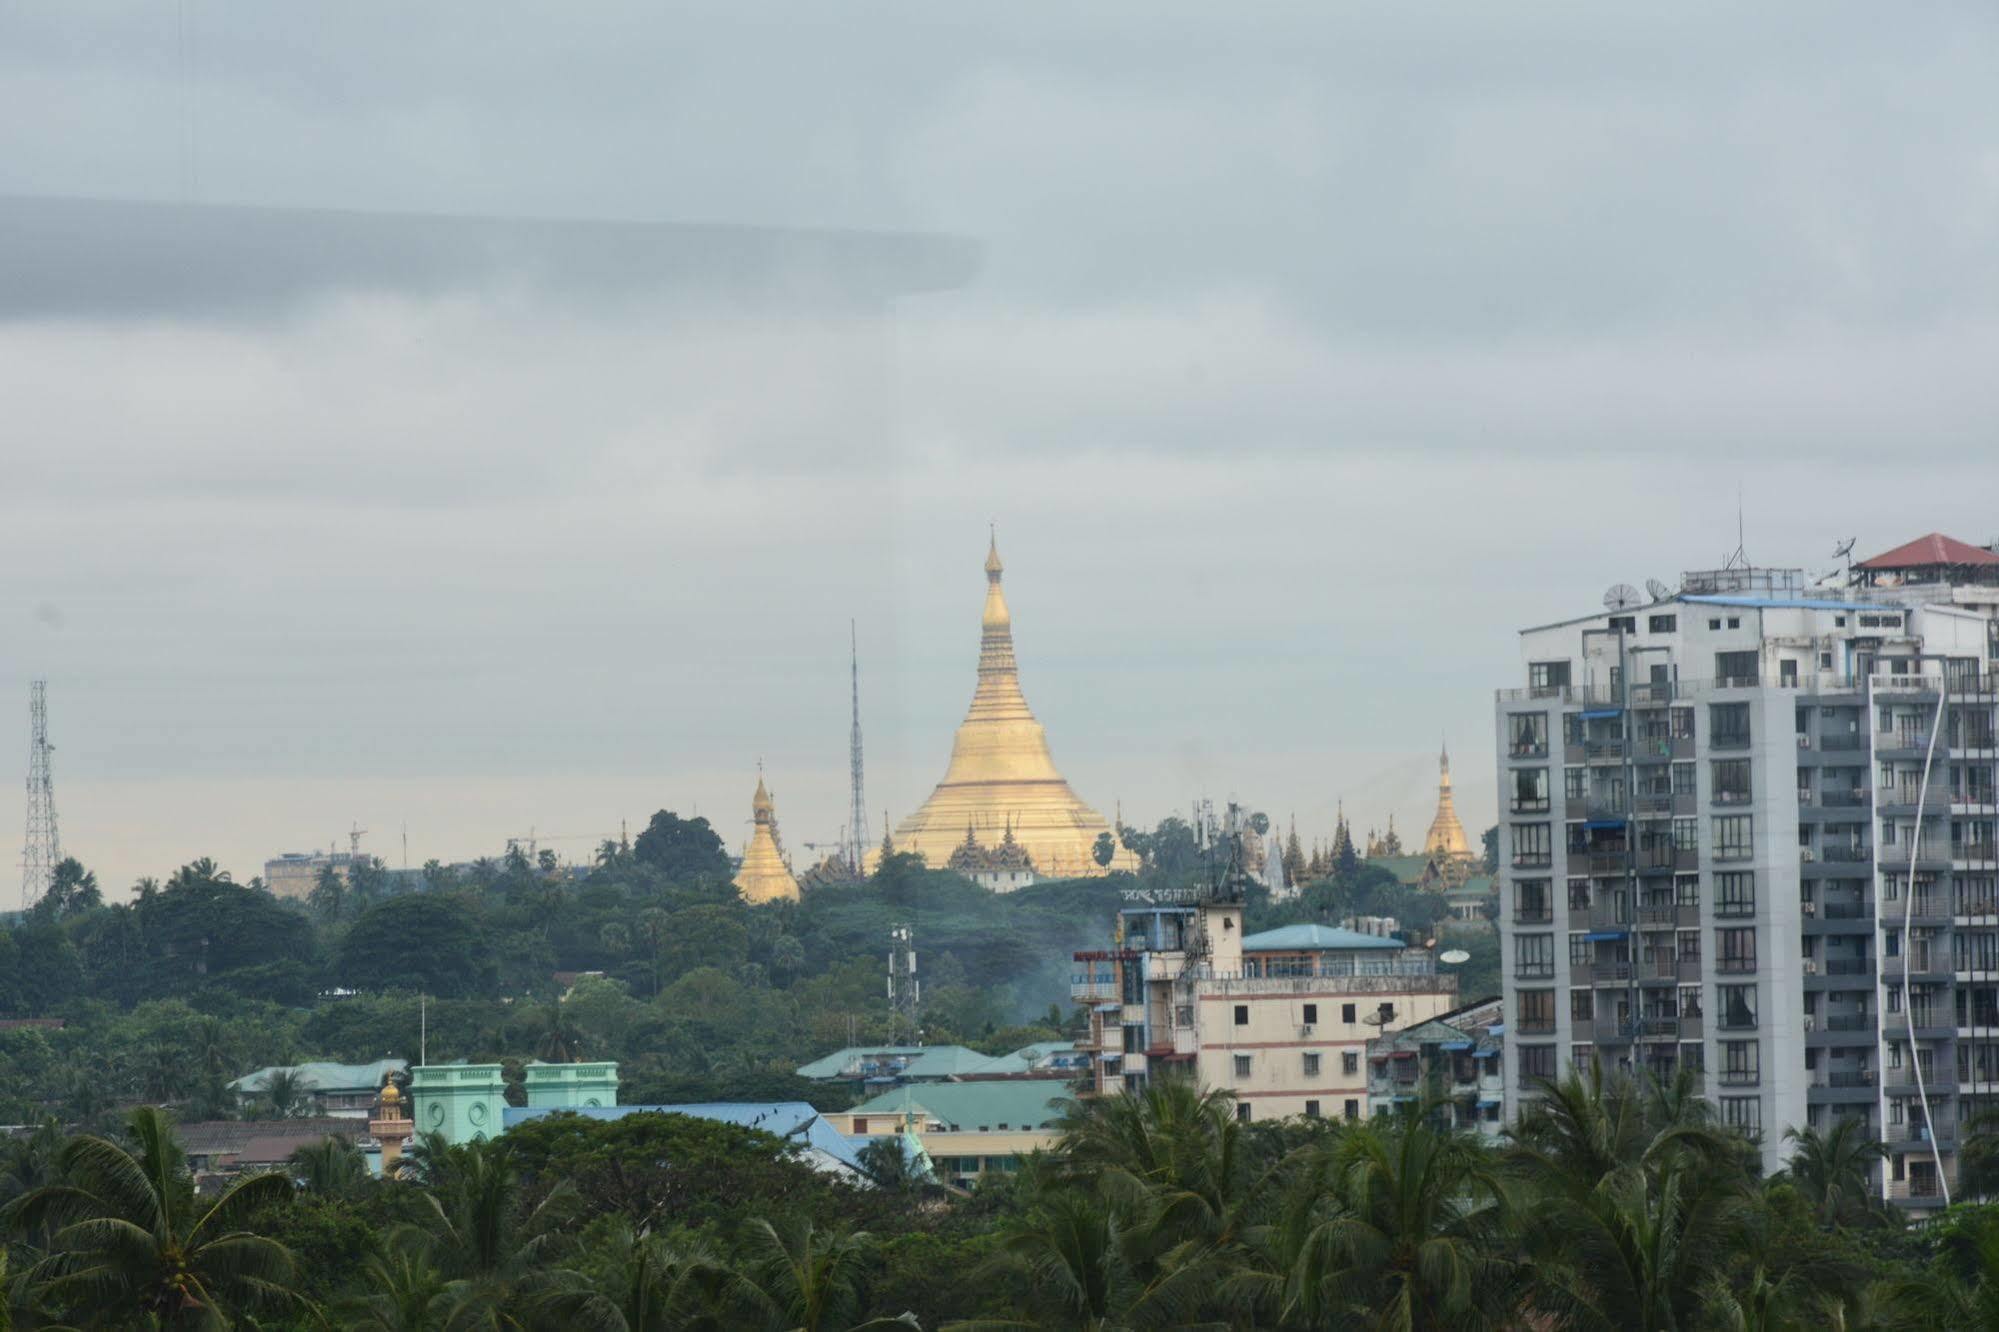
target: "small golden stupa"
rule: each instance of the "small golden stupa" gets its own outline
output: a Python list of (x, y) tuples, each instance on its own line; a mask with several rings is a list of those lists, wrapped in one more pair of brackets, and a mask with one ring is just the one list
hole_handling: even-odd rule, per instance
[(734, 882), (746, 901), (755, 904), (776, 900), (798, 900), (800, 896), (798, 883), (785, 862), (777, 840), (773, 802), (766, 789), (760, 772), (752, 803), (754, 828)]
[(369, 1119), (369, 1132), (379, 1143), (381, 1155), (381, 1174), (383, 1178), (393, 1178), (397, 1174), (406, 1143), (415, 1135), (415, 1127), (410, 1115), (402, 1104), (402, 1094), (392, 1078), (385, 1082), (380, 1091), (377, 1113)]
[(1003, 568), (994, 539), (985, 564), (987, 582), (976, 690), (968, 712), (957, 731), (946, 774), (925, 803), (893, 831), (893, 850), (921, 853), (930, 866), (943, 868), (969, 835), (981, 830), (994, 842), (1006, 828), (1040, 879), (1099, 876), (1111, 869), (1137, 870), (1136, 857), (1119, 845), (1107, 867), (1098, 865), (1092, 852), (1100, 835), (1113, 832), (1104, 818), (1077, 795), (1054, 766), (1043, 728), (1030, 710), (1021, 691), (1011, 632), (1011, 617), (1002, 589)]
[(1440, 753), (1440, 779), (1438, 807), (1425, 839), (1422, 854), (1434, 857), (1460, 858), (1471, 856), (1467, 835), (1455, 811), (1447, 746)]

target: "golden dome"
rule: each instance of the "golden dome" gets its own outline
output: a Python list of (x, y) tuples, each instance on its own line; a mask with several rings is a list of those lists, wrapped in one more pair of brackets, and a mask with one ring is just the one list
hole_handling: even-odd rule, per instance
[(752, 802), (753, 832), (734, 882), (745, 899), (752, 904), (776, 900), (799, 900), (799, 885), (785, 862), (776, 838), (774, 803), (767, 791), (760, 772)]
[(1438, 809), (1425, 839), (1423, 851), (1426, 856), (1466, 857), (1471, 854), (1466, 833), (1455, 811), (1447, 746), (1440, 754), (1440, 777)]
[[(930, 865), (942, 868), (971, 832), (981, 830), (994, 841), (1007, 826), (1042, 877), (1096, 876), (1106, 872), (1092, 858), (1096, 839), (1111, 829), (1101, 815), (1078, 797), (1054, 765), (1043, 728), (1034, 717), (1021, 691), (1011, 631), (1011, 618), (1002, 587), (1003, 568), (994, 539), (984, 565), (987, 581), (975, 695), (956, 734), (946, 774), (925, 803), (898, 826), (892, 839), (896, 851), (921, 853)], [(1136, 859), (1119, 845), (1109, 868), (1136, 870)]]

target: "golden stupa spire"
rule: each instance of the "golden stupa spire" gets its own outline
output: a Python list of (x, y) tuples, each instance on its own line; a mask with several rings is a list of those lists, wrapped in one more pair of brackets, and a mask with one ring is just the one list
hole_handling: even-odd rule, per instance
[(1425, 855), (1440, 855), (1448, 857), (1470, 856), (1468, 838), (1455, 811), (1447, 744), (1440, 753), (1440, 779), (1437, 811), (1425, 839), (1423, 850)]
[[(930, 865), (943, 866), (960, 844), (968, 822), (985, 827), (1008, 826), (1042, 878), (1104, 874), (1091, 855), (1096, 838), (1111, 829), (1102, 816), (1079, 798), (1054, 765), (1043, 728), (1032, 713), (1021, 690), (1008, 606), (1003, 589), (1004, 568), (993, 532), (989, 539), (976, 688), (969, 708), (956, 733), (947, 772), (927, 801), (895, 829), (894, 844), (899, 851), (922, 853)], [(1108, 869), (1136, 869), (1136, 859), (1120, 845)]]
[(776, 900), (798, 900), (800, 894), (797, 882), (784, 860), (776, 838), (774, 802), (767, 791), (759, 764), (759, 776), (752, 802), (753, 830), (734, 883), (748, 903), (754, 904)]

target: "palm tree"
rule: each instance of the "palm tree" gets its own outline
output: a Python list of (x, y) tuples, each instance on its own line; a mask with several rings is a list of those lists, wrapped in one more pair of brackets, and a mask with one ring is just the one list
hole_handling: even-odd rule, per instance
[(362, 1265), (363, 1291), (344, 1300), (335, 1307), (340, 1327), (350, 1332), (428, 1332), (439, 1324), (432, 1311), (444, 1301), (446, 1281), (421, 1253), (394, 1246), (385, 1253), (372, 1254)]
[(422, 1144), (422, 1166), (431, 1187), (422, 1195), (423, 1221), (401, 1227), (392, 1234), (392, 1249), (405, 1249), (433, 1264), (447, 1281), (437, 1301), (447, 1327), (503, 1327), (537, 1314), (554, 1298), (581, 1285), (580, 1278), (553, 1265), (568, 1237), (564, 1230), (575, 1196), (572, 1188), (562, 1184), (534, 1206), (523, 1209), (519, 1179), (506, 1150), (488, 1141), (445, 1147), (432, 1137)]
[(560, 1326), (587, 1332), (719, 1332), (739, 1326), (737, 1311), (729, 1306), (739, 1278), (709, 1252), (701, 1247), (674, 1248), (656, 1236), (642, 1235), (618, 1220), (596, 1246), (608, 1269), (607, 1279), (596, 1289), (583, 1289), (550, 1297), (546, 1312)]
[(270, 1116), (280, 1119), (304, 1117), (311, 1109), (311, 1088), (300, 1073), (293, 1069), (281, 1068), (273, 1071), (267, 1076), (263, 1090), (263, 1099)]
[(1496, 1158), (1479, 1140), (1437, 1126), (1432, 1105), (1388, 1119), (1352, 1124), (1329, 1145), (1308, 1149), (1296, 1166), (1287, 1208), (1270, 1236), (1283, 1274), (1279, 1291), (1283, 1313), (1317, 1325), (1364, 1326), (1398, 1331), (1463, 1325), (1495, 1313), (1509, 1295), (1513, 1271), (1500, 1242), (1508, 1213)]
[(302, 1145), (294, 1150), (289, 1160), (292, 1175), (304, 1192), (327, 1198), (351, 1198), (367, 1184), (370, 1178), (369, 1169), (360, 1151), (345, 1139), (329, 1134), (318, 1142)]
[(751, 1223), (748, 1240), (751, 1257), (735, 1283), (735, 1292), (748, 1314), (764, 1326), (789, 1332), (822, 1332), (915, 1326), (913, 1319), (876, 1319), (856, 1324), (849, 1322), (859, 1311), (861, 1272), (874, 1247), (869, 1233), (829, 1234), (815, 1230), (811, 1222), (804, 1219), (779, 1227), (762, 1218)]
[(955, 1332), (997, 1332), (1001, 1329), (1075, 1328), (1087, 1332), (1116, 1332), (1127, 1328), (1182, 1326), (1213, 1288), (1220, 1273), (1217, 1265), (1204, 1259), (1161, 1265), (1161, 1236), (1149, 1214), (1084, 1190), (1056, 1187), (1031, 1215), (1007, 1231), (990, 1270), (1015, 1272), (1025, 1277), (1031, 1318), (984, 1318), (947, 1326)]
[(1854, 1117), (1840, 1117), (1827, 1134), (1812, 1128), (1786, 1130), (1785, 1136), (1794, 1146), (1781, 1177), (1793, 1185), (1807, 1202), (1821, 1225), (1862, 1225), (1881, 1221), (1878, 1186), (1870, 1181), (1877, 1176), (1883, 1149), (1869, 1134), (1864, 1120)]
[(94, 1326), (123, 1326), (136, 1321), (170, 1327), (224, 1327), (235, 1310), (255, 1302), (285, 1300), (294, 1258), (284, 1246), (245, 1228), (255, 1211), (290, 1199), (293, 1187), (283, 1175), (267, 1174), (243, 1178), (206, 1206), (196, 1197), (168, 1119), (150, 1107), (131, 1113), (128, 1130), (136, 1151), (90, 1134), (70, 1139), (59, 1156), (63, 1182), (37, 1188), (10, 1205), (5, 1216), (12, 1228), (48, 1227), (51, 1251), (24, 1276), (37, 1293), (71, 1320)]
[(1999, 1332), (1999, 1216), (1982, 1209), (1969, 1209), (1934, 1222), (1939, 1238), (1938, 1254), (1925, 1274), (1884, 1282), (1889, 1308), (1881, 1325), (1903, 1332), (1937, 1332), (1940, 1328), (1958, 1332)]
[(580, 1061), (585, 1039), (579, 1027), (565, 1012), (560, 1002), (555, 1001), (536, 1011), (533, 1018), (536, 1057), (546, 1063), (571, 1063)]

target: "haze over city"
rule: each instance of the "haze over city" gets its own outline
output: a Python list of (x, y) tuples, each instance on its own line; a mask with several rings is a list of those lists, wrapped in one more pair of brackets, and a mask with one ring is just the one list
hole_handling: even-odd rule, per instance
[[(534, 830), (567, 857), (661, 807), (705, 814), (737, 845), (761, 759), (791, 842), (833, 842), (846, 815), (847, 624), (858, 623), (871, 816), (904, 817), (935, 783), (971, 689), (987, 523), (998, 522), (1025, 688), (1076, 791), (1147, 825), (1202, 795), (1243, 800), (1327, 837), (1340, 799), (1354, 823), (1421, 827), (1446, 739), (1473, 834), (1493, 821), (1491, 690), (1518, 675), (1515, 630), (1596, 608), (1604, 587), (1721, 563), (1738, 538), (1754, 561), (1827, 570), (1841, 538), (1868, 554), (1932, 529), (1992, 540), (1999, 161), (1992, 138), (1993, 24), (1972, 6), (1926, 7), (1882, 25), (1856, 7), (1488, 10), (1433, 11), (1272, 9), (1252, 41), (1221, 11), (1110, 5), (1088, 18), (985, 11), (976, 20), (863, 6), (792, 16), (782, 42), (733, 7), (609, 5), (490, 23), (482, 6), (245, 7), (194, 0), (175, 7), (0, 5), (0, 192), (17, 200), (142, 199), (189, 207), (177, 283), (138, 290), (88, 227), (60, 233), (0, 287), (0, 371), (10, 483), (0, 497), (0, 700), (48, 677), (63, 838), (113, 890), (209, 854), (246, 880), (269, 854), (328, 845), (357, 822), (386, 861), (472, 858)], [(367, 232), (357, 214), (717, 223), (947, 246), (952, 270), (909, 291), (825, 294), (836, 260), (745, 294), (593, 269), (594, 233), (560, 229), (471, 269), (432, 258), (382, 268), (335, 243), (267, 290), (227, 203), (300, 210), (333, 238)], [(1947, 469), (1950, 483), (1914, 484), (1911, 458)]]

